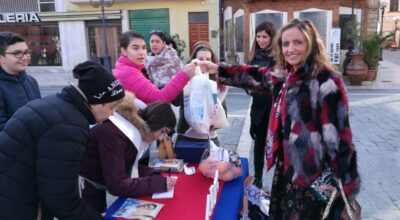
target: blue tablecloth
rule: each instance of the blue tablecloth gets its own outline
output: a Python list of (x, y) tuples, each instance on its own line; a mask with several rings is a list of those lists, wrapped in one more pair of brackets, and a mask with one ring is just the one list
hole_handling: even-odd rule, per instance
[(213, 220), (237, 220), (243, 203), (243, 190), (244, 180), (248, 177), (249, 173), (248, 164), (248, 159), (242, 157), (241, 160), (243, 171), (242, 176), (231, 181), (225, 182), (219, 198), (213, 214)]

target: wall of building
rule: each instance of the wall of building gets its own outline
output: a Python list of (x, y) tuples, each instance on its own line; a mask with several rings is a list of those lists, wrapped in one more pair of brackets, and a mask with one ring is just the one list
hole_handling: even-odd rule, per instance
[[(400, 38), (400, 0), (397, 0), (399, 3), (398, 2), (399, 7), (398, 11), (390, 11), (390, 4), (388, 4), (385, 8), (383, 19), (382, 31), (384, 35), (388, 34), (396, 30), (396, 19), (397, 21), (397, 28), (395, 40), (396, 40), (397, 45), (399, 45)], [(379, 33), (381, 29), (381, 20), (379, 20), (378, 31)], [(382, 11), (381, 7), (380, 9), (379, 7), (379, 19), (381, 19)], [(391, 3), (389, 2), (394, 0), (391, 0), (387, 3)]]
[[(288, 21), (294, 18), (294, 12), (301, 11), (309, 9), (313, 9), (330, 10), (332, 14), (332, 27), (339, 27), (339, 8), (340, 4), (339, 0), (324, 1), (318, 0), (301, 1), (291, 0), (282, 1), (276, 0), (275, 1), (271, 0), (253, 0), (249, 2), (242, 1), (236, 0), (222, 0), (221, 5), (223, 10), (231, 6), (233, 14), (240, 9), (244, 9), (244, 31), (243, 42), (250, 42), (254, 39), (250, 39), (251, 32), (250, 23), (250, 14), (261, 11), (268, 10), (286, 12)], [(244, 62), (248, 61), (249, 57), (248, 57), (251, 47), (249, 43), (243, 44)]]
[(339, 20), (342, 17), (339, 15), (350, 15), (353, 7), (354, 7), (354, 13), (358, 23), (360, 24), (360, 28), (364, 33), (371, 32), (375, 32), (377, 26), (378, 14), (377, 10), (379, 2), (379, 0), (332, 0), (328, 1), (322, 0), (311, 0), (307, 1), (299, 0), (253, 0), (249, 1), (233, 0), (222, 0), (221, 3), (222, 11), (229, 7), (232, 8), (232, 14), (241, 9), (244, 9), (244, 34), (243, 41), (245, 42), (244, 46), (244, 57), (249, 54), (251, 45), (246, 43), (252, 41), (251, 16), (249, 16), (253, 13), (266, 10), (286, 12), (288, 21), (295, 17), (295, 12), (313, 9), (330, 11), (332, 16), (332, 21), (328, 28), (333, 28), (340, 27)]
[[(212, 38), (211, 35), (211, 31), (215, 30), (219, 30), (218, 0), (206, 0), (202, 1), (196, 0), (155, 0), (153, 1), (127, 1), (117, 2), (111, 7), (105, 9), (108, 10), (123, 10), (122, 26), (124, 31), (130, 26), (127, 24), (128, 20), (126, 17), (128, 15), (127, 11), (132, 10), (150, 9), (165, 8), (169, 8), (170, 20), (170, 30), (171, 34), (179, 34), (181, 39), (185, 41), (187, 46), (188, 47), (189, 41), (188, 18), (188, 12), (208, 12), (209, 16), (209, 37), (211, 46), (216, 50), (219, 46), (218, 37)], [(100, 10), (94, 8), (89, 4), (73, 4), (69, 2), (67, 5), (67, 11), (89, 11)], [(184, 58), (189, 56), (189, 48), (186, 48), (183, 54)]]
[(67, 72), (71, 72), (74, 66), (80, 63), (89, 59), (88, 53), (87, 38), (85, 23), (84, 21), (64, 21), (59, 23), (60, 38), (61, 40), (61, 52), (63, 59), (63, 69)]

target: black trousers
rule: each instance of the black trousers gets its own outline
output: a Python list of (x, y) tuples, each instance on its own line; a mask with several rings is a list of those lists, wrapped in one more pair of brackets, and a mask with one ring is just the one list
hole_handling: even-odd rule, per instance
[[(255, 172), (254, 176), (260, 180), (262, 180), (263, 173), (263, 169), (265, 165), (264, 161), (265, 159), (265, 155), (266, 135), (268, 127), (269, 118), (269, 114), (265, 114), (262, 118), (261, 123), (254, 129), (256, 129), (254, 141), (254, 172)], [(251, 125), (254, 126), (256, 125)]]

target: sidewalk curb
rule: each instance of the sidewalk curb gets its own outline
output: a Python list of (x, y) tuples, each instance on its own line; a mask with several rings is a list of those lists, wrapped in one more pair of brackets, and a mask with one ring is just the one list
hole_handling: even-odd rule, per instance
[(239, 153), (240, 157), (244, 157), (245, 158), (250, 159), (251, 149), (251, 145), (252, 139), (250, 136), (249, 132), (251, 120), (250, 119), (250, 113), (252, 102), (252, 98), (247, 109), (246, 116), (244, 122), (243, 128), (242, 129), (241, 136), (240, 136), (237, 148), (237, 153)]

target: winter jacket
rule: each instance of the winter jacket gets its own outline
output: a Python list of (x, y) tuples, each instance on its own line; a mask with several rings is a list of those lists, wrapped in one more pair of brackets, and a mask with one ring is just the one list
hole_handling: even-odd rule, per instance
[(147, 104), (157, 101), (165, 101), (171, 103), (183, 89), (188, 82), (189, 78), (182, 70), (178, 71), (178, 72), (166, 86), (161, 89), (159, 89), (148, 79), (143, 75), (141, 71), (144, 67), (143, 65), (138, 65), (129, 60), (126, 56), (120, 56), (118, 60), (115, 65), (115, 69), (113, 71), (114, 76), (117, 78), (125, 89), (134, 93), (138, 99), (142, 101)]
[[(264, 121), (265, 115), (269, 115), (271, 103), (272, 103), (272, 94), (269, 90), (258, 94), (253, 94), (253, 99), (250, 112), (251, 120), (251, 127), (256, 128), (254, 127), (259, 127), (261, 122)], [(258, 50), (255, 55), (253, 59), (251, 60), (250, 65), (262, 67), (267, 67), (271, 68), (276, 64), (271, 55), (271, 50)], [(268, 126), (268, 119), (267, 124), (263, 126)]]
[(12, 115), (21, 107), (30, 101), (41, 97), (39, 89), (38, 84), (34, 78), (24, 72), (26, 71), (21, 72), (17, 75), (13, 75), (6, 73), (0, 66), (0, 131), (2, 130), (5, 124)]
[(0, 134), (0, 219), (25, 220), (36, 220), (38, 212), (38, 205), (41, 204), (43, 216), (54, 216), (60, 219), (102, 219), (100, 214), (91, 208), (79, 197), (78, 184), (78, 178), (82, 160), (86, 151), (89, 135), (89, 124), (95, 123), (95, 119), (90, 110), (87, 102), (74, 86), (68, 86), (63, 89), (61, 93), (41, 99), (35, 100), (20, 108), (5, 125), (4, 129)]
[(145, 67), (148, 72), (150, 78), (153, 83), (156, 87), (160, 88), (164, 87), (183, 66), (182, 62), (178, 56), (176, 51), (172, 48), (166, 45), (163, 49), (160, 54), (152, 56), (152, 55), (147, 56), (145, 60)]
[[(103, 189), (96, 188), (91, 182), (105, 186), (108, 192), (115, 196), (122, 197), (133, 197), (150, 195), (156, 192), (162, 192), (167, 191), (166, 178), (151, 168), (141, 164), (136, 165), (141, 156), (148, 148), (152, 139), (150, 129), (144, 120), (133, 110), (132, 106), (125, 105), (118, 108), (116, 113), (107, 121), (92, 128), (90, 132), (90, 139), (89, 148), (84, 160), (80, 176), (92, 182), (84, 181), (83, 198), (100, 212), (104, 212), (106, 205), (106, 197)], [(133, 169), (137, 169), (135, 175)], [(128, 132), (126, 135), (122, 130)]]
[(220, 65), (218, 76), (221, 83), (245, 88), (253, 93), (257, 93), (271, 89), (271, 85), (278, 86), (285, 82), (280, 94), (275, 101), (271, 112), (268, 133), (267, 149), (268, 171), (274, 164), (279, 150), (283, 148), (284, 156), (284, 174), (286, 179), (291, 180), (296, 186), (307, 187), (321, 174), (327, 164), (332, 167), (338, 177), (342, 179), (346, 194), (352, 196), (358, 192), (360, 183), (357, 167), (356, 152), (352, 142), (352, 137), (349, 123), (348, 102), (343, 82), (339, 75), (328, 69), (322, 69), (314, 78), (308, 70), (309, 64), (295, 71), (289, 68), (280, 72), (274, 72), (268, 68), (258, 68), (245, 65), (239, 66), (228, 66)]

